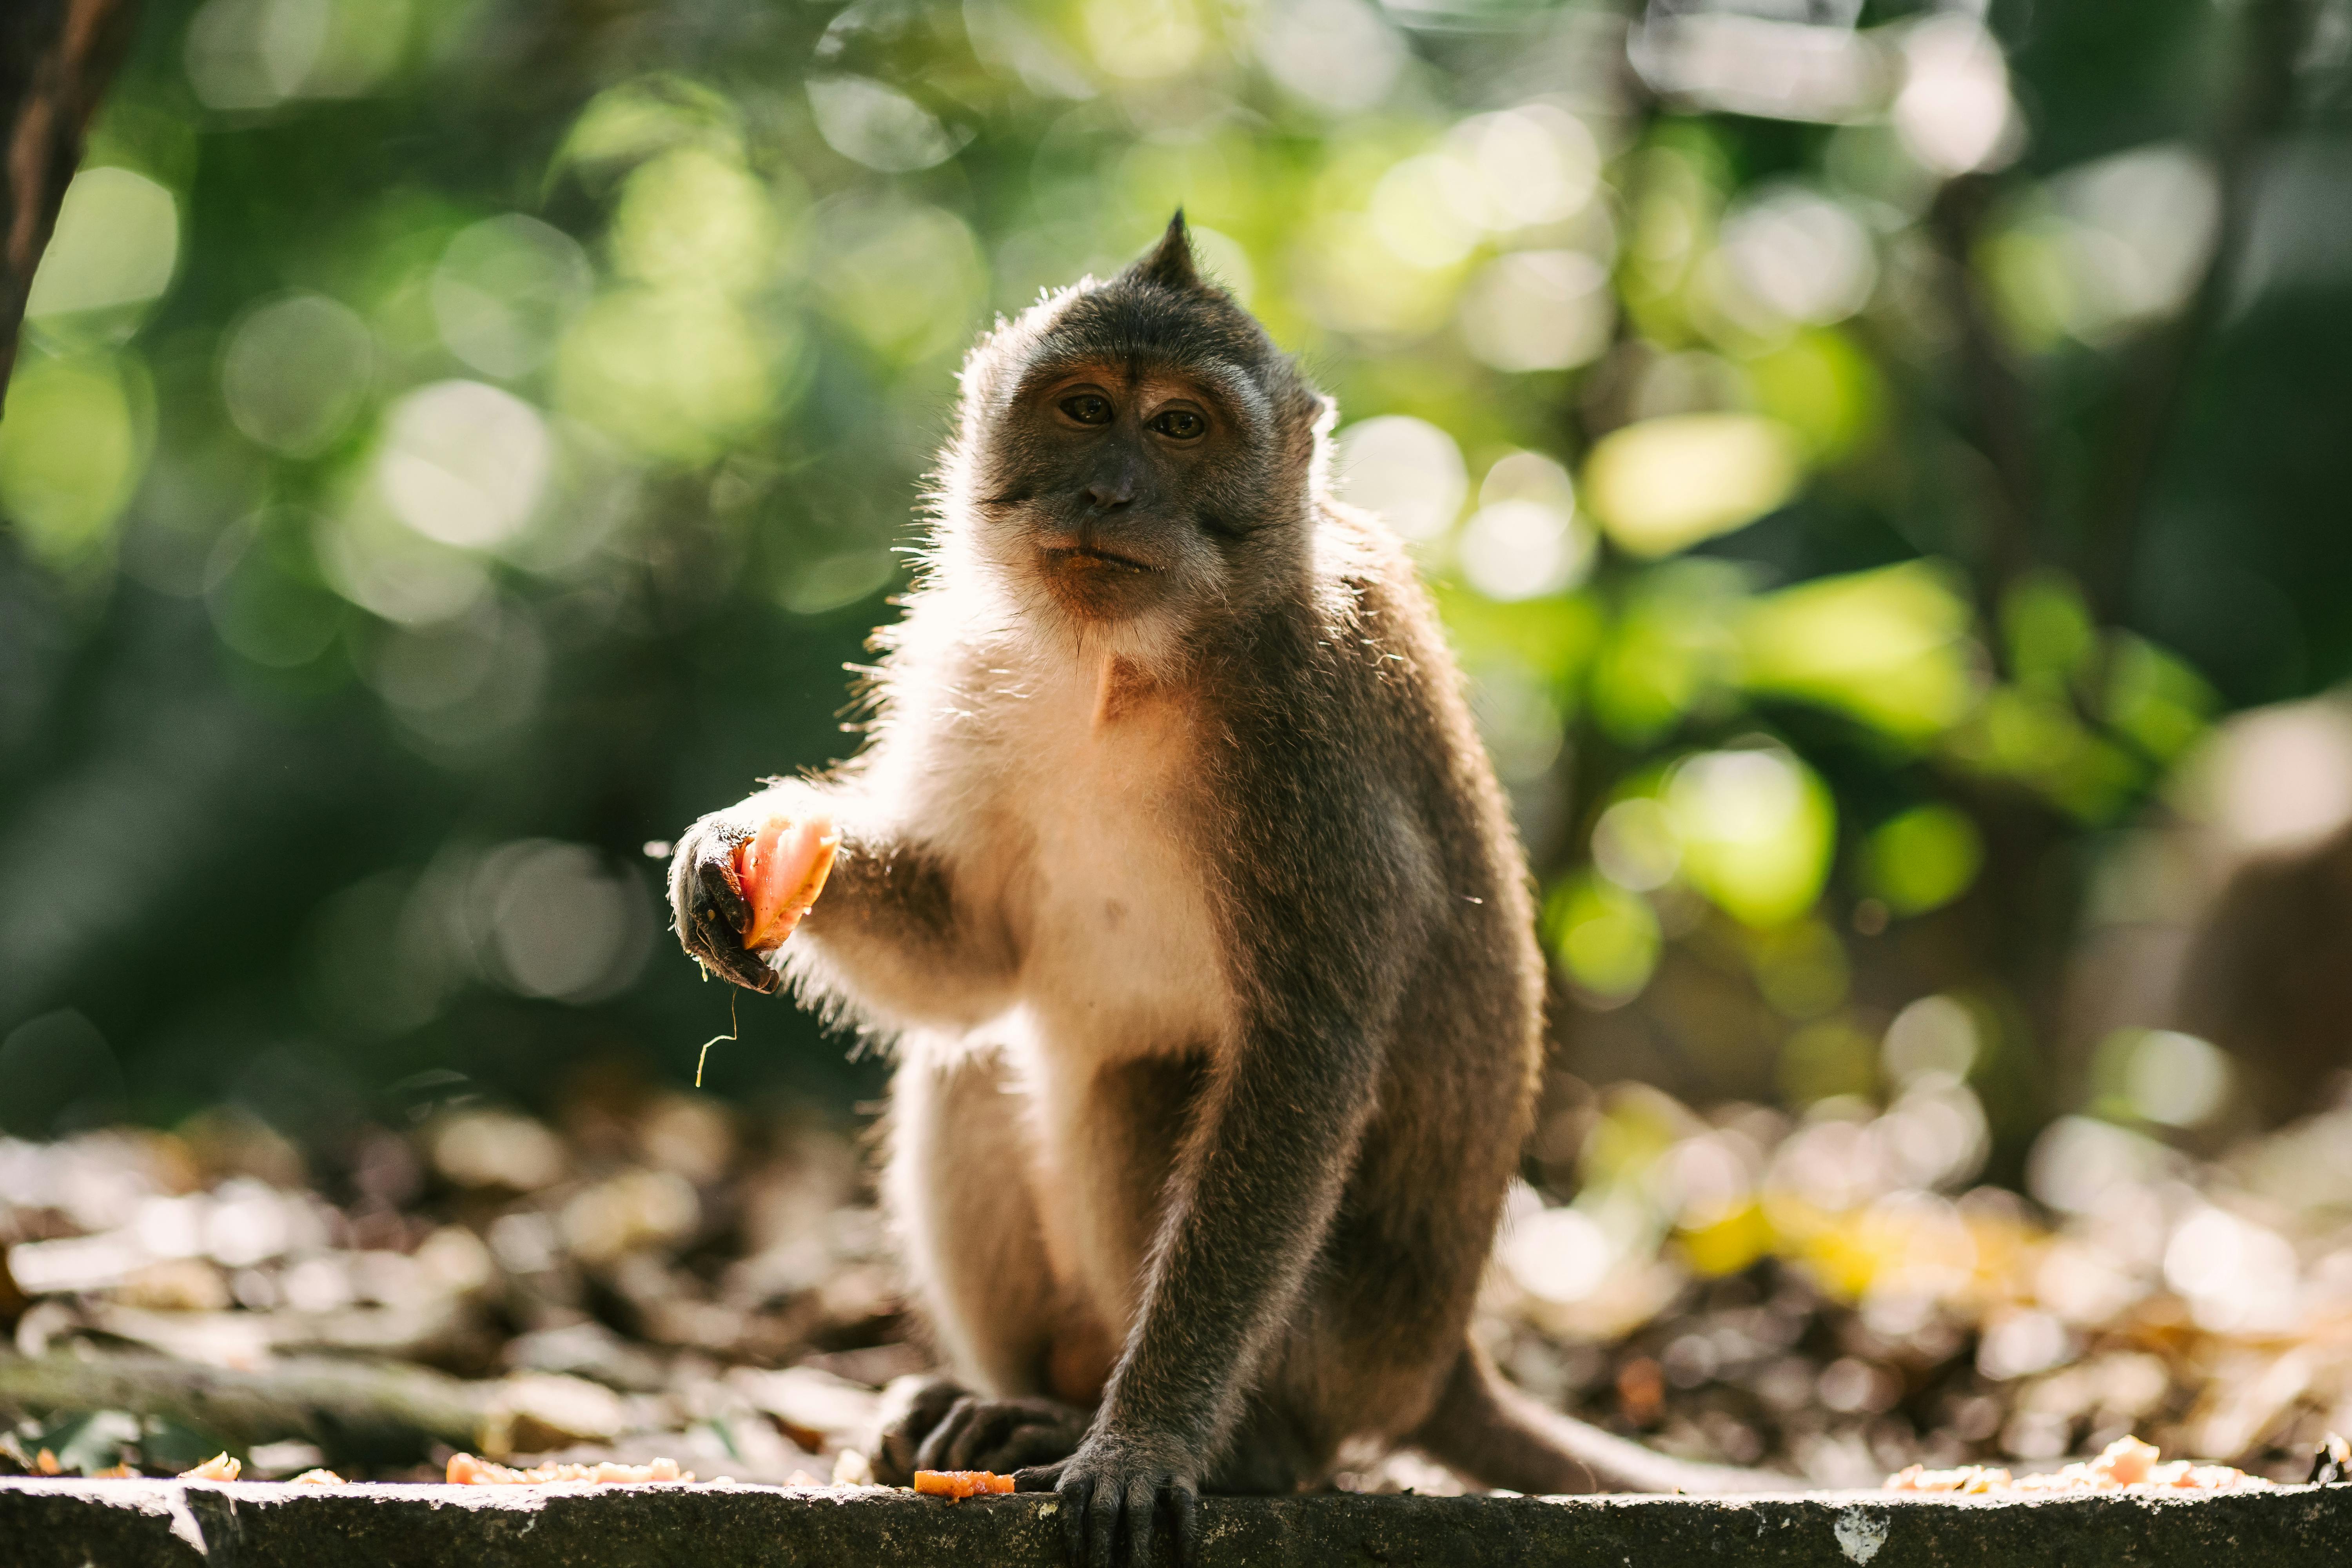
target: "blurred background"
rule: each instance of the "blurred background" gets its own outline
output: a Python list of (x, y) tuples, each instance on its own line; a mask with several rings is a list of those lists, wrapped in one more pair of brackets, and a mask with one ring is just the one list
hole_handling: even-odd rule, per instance
[[(650, 1398), (696, 1367), (821, 1368), (852, 1392), (918, 1365), (857, 1168), (886, 1063), (782, 1004), (751, 998), (690, 1094), (698, 1050), (730, 1014), (667, 936), (652, 847), (768, 775), (845, 755), (849, 673), (905, 581), (913, 508), (971, 335), (1053, 287), (1123, 266), (1183, 206), (1205, 264), (1340, 401), (1339, 483), (1411, 541), (1444, 611), (1540, 885), (1557, 1051), (1486, 1330), (1524, 1383), (1673, 1447), (1863, 1481), (1913, 1457), (2046, 1459), (2137, 1423), (2210, 1454), (2284, 1464), (2326, 1420), (2352, 1428), (2352, 6), (2340, 0), (1959, 3), (1454, 0), (148, 0), (35, 281), (0, 431), (0, 1194), (21, 1349), (71, 1332), (247, 1360), (290, 1346), (390, 1350), (467, 1372), (581, 1369)], [(456, 1316), (350, 1342), (321, 1318), (432, 1300)], [(799, 1405), (770, 1421), (813, 1466), (840, 1445)]]

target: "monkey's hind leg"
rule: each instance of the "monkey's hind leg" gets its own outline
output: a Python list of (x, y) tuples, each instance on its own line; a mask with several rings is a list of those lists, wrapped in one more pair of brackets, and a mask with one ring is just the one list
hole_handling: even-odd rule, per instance
[(892, 1087), (891, 1122), (885, 1191), (908, 1269), (942, 1352), (956, 1375), (897, 1391), (876, 1458), (877, 1479), (904, 1484), (917, 1468), (1012, 1470), (1066, 1458), (1082, 1438), (1091, 1413), (1045, 1396), (1056, 1331), (1065, 1323), (1029, 1184), (1031, 1155), (1023, 1102), (998, 1047), (944, 1036), (919, 1035), (906, 1038)]

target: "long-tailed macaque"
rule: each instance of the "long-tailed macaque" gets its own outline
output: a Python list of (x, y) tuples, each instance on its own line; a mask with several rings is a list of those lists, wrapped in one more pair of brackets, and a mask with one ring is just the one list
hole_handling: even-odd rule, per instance
[[(1528, 1492), (1741, 1487), (1759, 1477), (1674, 1462), (1546, 1409), (1502, 1382), (1469, 1335), (1474, 1297), (1529, 1121), (1538, 1067), (1543, 974), (1523, 859), (1428, 599), (1393, 535), (1330, 495), (1328, 436), (1336, 412), (1243, 309), (1196, 273), (1180, 214), (1154, 251), (1110, 281), (1082, 280), (982, 339), (964, 366), (959, 426), (940, 461), (920, 583), (883, 644), (869, 743), (834, 773), (774, 786), (693, 826), (670, 873), (677, 931), (709, 969), (762, 992), (781, 985), (898, 1039), (887, 1187), (911, 1274), (957, 1380), (926, 1388), (885, 1446), (883, 1467), (1018, 1468), (1022, 1489), (1057, 1490), (1075, 1555), (1107, 1563), (1117, 1539), (1141, 1563), (1160, 1523), (1188, 1554), (1200, 1490), (1285, 1492), (1324, 1480), (1345, 1457), (1410, 1444), (1482, 1483)], [(838, 829), (832, 878), (775, 967), (743, 947), (749, 916), (734, 851), (778, 813)]]

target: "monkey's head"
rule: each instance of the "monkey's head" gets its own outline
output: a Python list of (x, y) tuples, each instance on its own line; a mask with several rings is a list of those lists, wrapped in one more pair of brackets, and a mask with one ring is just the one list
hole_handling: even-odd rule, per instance
[(943, 464), (940, 513), (949, 529), (962, 529), (1018, 614), (1096, 645), (1152, 659), (1172, 649), (1208, 610), (1243, 604), (1304, 566), (1318, 455), (1331, 410), (1245, 310), (1196, 272), (1181, 212), (1153, 250), (1108, 281), (1088, 279), (1042, 302), (982, 340), (965, 363), (960, 432)]

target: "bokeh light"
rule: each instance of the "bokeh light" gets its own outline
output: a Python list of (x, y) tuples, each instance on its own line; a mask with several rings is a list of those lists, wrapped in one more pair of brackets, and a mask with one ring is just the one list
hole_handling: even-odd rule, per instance
[(960, 351), (973, 327), (987, 289), (987, 270), (969, 227), (954, 215), (934, 206), (909, 203), (850, 201), (829, 208), (820, 217), (822, 237), (815, 279), (821, 297), (836, 316), (878, 353), (908, 363)]
[(1965, 1079), (1983, 1051), (1978, 1021), (1963, 1002), (1947, 994), (1933, 994), (1910, 1003), (1889, 1023), (1883, 1043), (1884, 1067), (1889, 1080), (1903, 1086), (1936, 1074), (1955, 1082)]
[(187, 26), (184, 59), (189, 83), (203, 104), (216, 110), (269, 110), (292, 98), (354, 98), (375, 88), (403, 62), (412, 19), (409, 0), (207, 0)]
[(1973, 883), (1982, 865), (1984, 851), (1980, 834), (1968, 815), (1950, 805), (1930, 804), (1899, 813), (1872, 830), (1865, 842), (1862, 879), (1864, 886), (1897, 915), (1911, 916), (1938, 909), (1964, 894)]
[(298, 458), (316, 455), (341, 436), (360, 411), (373, 382), (375, 344), (367, 324), (347, 306), (315, 293), (296, 293), (257, 306), (233, 327), (220, 367), (222, 395), (232, 421), (246, 437), (271, 451)]
[(1359, 422), (1339, 432), (1332, 475), (1335, 490), (1345, 501), (1375, 513), (1407, 541), (1425, 542), (1443, 536), (1453, 525), (1469, 489), (1461, 450), (1450, 436), (1425, 421), (1407, 416), (1388, 416)]
[(139, 480), (146, 458), (146, 383), (134, 363), (104, 357), (37, 361), (20, 368), (9, 385), (5, 420), (0, 422), (0, 503), (32, 550), (50, 562), (70, 563), (103, 544)]
[(1506, 253), (1490, 260), (1465, 287), (1460, 308), (1462, 331), (1468, 348), (1483, 363), (1507, 373), (1565, 370), (1591, 363), (1607, 350), (1615, 321), (1615, 303), (1610, 292), (1606, 269), (1591, 256), (1576, 250), (1523, 250)]
[(709, 294), (630, 289), (607, 295), (587, 309), (564, 335), (555, 363), (557, 405), (647, 457), (688, 463), (705, 461), (772, 414), (779, 395), (778, 362), (792, 353), (793, 342), (762, 332), (723, 298)]
[(582, 248), (568, 235), (525, 214), (506, 214), (474, 224), (454, 236), (433, 273), (431, 305), (442, 342), (476, 371), (510, 381), (537, 370), (550, 358), (565, 327), (587, 303), (593, 289), (593, 271)]
[(807, 85), (808, 99), (820, 133), (834, 150), (865, 166), (887, 173), (903, 173), (932, 167), (950, 158), (970, 134), (952, 132), (905, 94), (870, 78), (848, 75), (812, 79)]
[(1374, 108), (1387, 96), (1406, 67), (1410, 53), (1377, 8), (1357, 0), (1282, 0), (1261, 8), (1255, 37), (1257, 54), (1270, 76), (1293, 95), (1328, 112), (1341, 115)]
[(173, 193), (152, 180), (125, 168), (96, 167), (77, 174), (66, 192), (50, 242), (35, 274), (23, 310), (30, 321), (145, 302), (163, 293), (172, 282), (179, 254), (179, 216)]
[(1828, 792), (1810, 769), (1781, 749), (1760, 748), (1699, 753), (1675, 765), (1664, 793), (1664, 805), (1683, 848), (1685, 875), (1727, 913), (1753, 927), (1780, 926), (1811, 909), (1826, 878), (1834, 840), (1835, 811)]
[(1645, 420), (1612, 433), (1595, 445), (1585, 468), (1583, 494), (1612, 541), (1639, 556), (1668, 555), (1753, 521), (1788, 499), (1801, 475), (1792, 442), (1785, 428), (1769, 420), (1737, 414), (1685, 414)]
[(421, 535), (445, 544), (473, 548), (493, 547), (512, 537), (529, 521), (548, 478), (551, 446), (543, 419), (529, 404), (483, 383), (450, 380), (420, 388), (404, 398), (387, 416), (385, 441), (377, 459), (378, 484), (394, 516)]
[(1114, 77), (1150, 81), (1172, 76), (1188, 69), (1210, 47), (1209, 23), (1194, 0), (1084, 0), (1081, 15), (1087, 42), (1098, 66)]
[(1802, 699), (1842, 710), (1893, 737), (1917, 741), (1947, 731), (1975, 706), (1978, 684), (1966, 640), (1969, 609), (1948, 578), (1930, 566), (1908, 563), (1871, 572), (1826, 578), (1756, 599), (1740, 624), (1743, 680), (1754, 689)]
[(1914, 24), (1902, 38), (1903, 84), (1892, 106), (1892, 121), (1904, 145), (1927, 169), (1949, 176), (1995, 167), (2016, 156), (2021, 142), (2021, 119), (2010, 95), (2007, 66), (2000, 46), (1972, 16), (1946, 12)]
[(1737, 289), (1732, 307), (1768, 331), (1773, 320), (1825, 325), (1850, 317), (1867, 304), (1878, 276), (1872, 238), (1861, 221), (1843, 205), (1798, 185), (1767, 186), (1748, 195), (1723, 219), (1719, 246)]
[(1655, 913), (1643, 899), (1604, 878), (1570, 880), (1554, 892), (1545, 909), (1545, 921), (1553, 949), (1571, 978), (1592, 1001), (1602, 1005), (1622, 1003), (1639, 994), (1655, 971), (1663, 942)]

